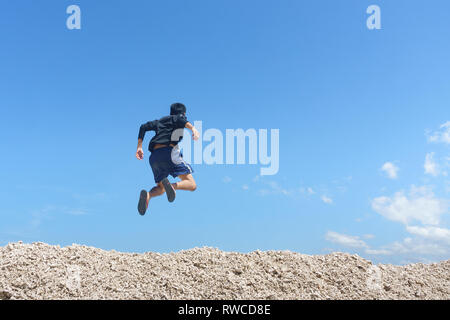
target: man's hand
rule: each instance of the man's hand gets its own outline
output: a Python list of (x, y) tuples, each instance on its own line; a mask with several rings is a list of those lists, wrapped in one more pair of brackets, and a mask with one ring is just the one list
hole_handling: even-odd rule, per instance
[(197, 131), (195, 127), (192, 127), (192, 136), (193, 140), (197, 141), (199, 139), (200, 135), (198, 131)]
[(200, 136), (199, 132), (196, 129), (191, 123), (187, 122), (185, 126), (185, 128), (186, 128), (192, 131), (192, 139), (194, 140), (198, 140)]
[(136, 158), (139, 160), (143, 160), (144, 156), (144, 153), (142, 148), (138, 148), (136, 154)]
[(139, 160), (143, 160), (144, 154), (142, 147), (142, 143), (143, 141), (142, 139), (138, 139), (138, 143), (137, 147), (136, 158)]

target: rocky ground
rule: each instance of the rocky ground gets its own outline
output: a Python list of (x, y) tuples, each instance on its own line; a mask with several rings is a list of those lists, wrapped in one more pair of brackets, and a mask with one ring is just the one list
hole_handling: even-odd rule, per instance
[(239, 299), (439, 299), (450, 299), (450, 260), (432, 264), (416, 264), (404, 266), (376, 265), (356, 255), (337, 253), (313, 256), (287, 251), (255, 251), (247, 254), (223, 251), (212, 248), (198, 248), (167, 254), (149, 252), (141, 254), (107, 251), (92, 247), (77, 245), (62, 248), (41, 243), (25, 244), (19, 242), (0, 247), (0, 299)]

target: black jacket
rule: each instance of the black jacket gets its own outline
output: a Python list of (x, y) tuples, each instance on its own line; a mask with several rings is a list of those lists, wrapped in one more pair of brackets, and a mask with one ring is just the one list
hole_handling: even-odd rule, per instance
[[(187, 122), (187, 118), (182, 114), (166, 116), (158, 120), (150, 121), (140, 126), (138, 138), (143, 140), (146, 132), (149, 131), (155, 131), (155, 136), (151, 140), (149, 144), (148, 150), (152, 152), (155, 144), (163, 144), (167, 145), (172, 144), (176, 145), (182, 140), (183, 136), (183, 130), (181, 130), (172, 137), (173, 132), (178, 129), (184, 129)], [(172, 141), (172, 138), (177, 139)]]

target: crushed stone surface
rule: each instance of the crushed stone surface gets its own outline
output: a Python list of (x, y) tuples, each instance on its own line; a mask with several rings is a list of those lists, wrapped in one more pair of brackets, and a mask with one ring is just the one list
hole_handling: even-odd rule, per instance
[(292, 300), (315, 299), (450, 299), (450, 260), (431, 264), (414, 264), (403, 266), (375, 264), (356, 255), (337, 253), (311, 256), (288, 251), (256, 251), (249, 253), (224, 252), (218, 249), (206, 247), (162, 254), (153, 252), (141, 253), (123, 253), (74, 244), (67, 247), (54, 246), (43, 243), (26, 244), (19, 242), (0, 247), (0, 299), (37, 299), (41, 300), (58, 299), (155, 299), (159, 300), (190, 299), (210, 300), (221, 299), (241, 300), (288, 299)]

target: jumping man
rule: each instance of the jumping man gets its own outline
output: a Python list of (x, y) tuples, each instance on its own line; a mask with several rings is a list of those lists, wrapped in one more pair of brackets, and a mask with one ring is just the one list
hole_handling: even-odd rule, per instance
[[(195, 127), (187, 121), (186, 114), (186, 106), (180, 103), (173, 103), (170, 109), (170, 115), (157, 120), (148, 122), (140, 126), (136, 156), (138, 160), (143, 160), (144, 156), (142, 145), (146, 131), (155, 131), (155, 135), (151, 140), (148, 149), (151, 153), (149, 160), (153, 173), (156, 186), (152, 188), (148, 193), (145, 189), (141, 191), (138, 206), (138, 210), (141, 215), (145, 215), (150, 199), (166, 193), (169, 202), (174, 202), (177, 190), (181, 190), (196, 191), (196, 183), (192, 175), (193, 171), (191, 166), (183, 160), (178, 144), (183, 137), (183, 130), (186, 128), (192, 131), (192, 139), (198, 140), (199, 134)], [(169, 174), (174, 177), (179, 177), (181, 181), (174, 183), (170, 183), (168, 179)]]

